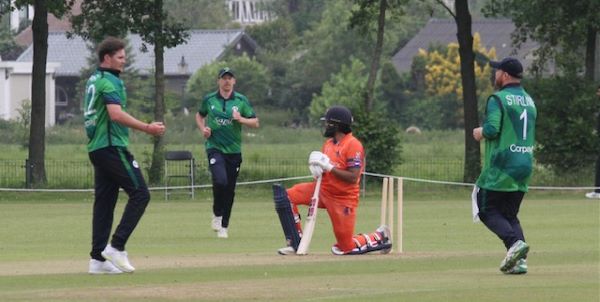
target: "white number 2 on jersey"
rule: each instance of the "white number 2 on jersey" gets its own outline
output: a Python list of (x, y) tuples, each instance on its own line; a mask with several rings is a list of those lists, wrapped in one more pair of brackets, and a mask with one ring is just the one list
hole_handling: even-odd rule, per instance
[(88, 100), (88, 105), (84, 114), (86, 116), (88, 116), (95, 113), (94, 105), (95, 97), (95, 85), (90, 85), (87, 90)]

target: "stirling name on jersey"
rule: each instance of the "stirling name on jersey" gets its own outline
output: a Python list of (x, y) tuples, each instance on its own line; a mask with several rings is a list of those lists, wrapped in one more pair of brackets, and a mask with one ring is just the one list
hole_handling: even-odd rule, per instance
[(486, 116), (483, 126), (483, 135), (485, 139), (485, 155), (483, 171), (477, 181), (477, 186), (489, 190), (510, 192), (515, 191), (527, 192), (532, 171), (535, 136), (535, 126), (537, 115), (537, 111), (533, 100), (519, 84), (512, 84), (505, 87), (488, 98), (486, 110)]

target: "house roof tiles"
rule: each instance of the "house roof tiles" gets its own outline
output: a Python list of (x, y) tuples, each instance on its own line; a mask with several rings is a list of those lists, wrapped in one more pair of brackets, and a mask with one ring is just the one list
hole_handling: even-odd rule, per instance
[[(191, 30), (188, 42), (165, 50), (164, 57), (164, 69), (165, 75), (189, 75), (204, 65), (220, 58), (225, 52), (228, 47), (236, 45), (242, 38), (255, 48), (257, 44), (240, 29), (233, 30)], [(48, 62), (60, 62), (61, 66), (57, 71), (57, 76), (78, 76), (82, 69), (89, 66), (88, 59), (93, 56), (90, 44), (78, 36), (68, 39), (65, 32), (51, 32), (48, 37)], [(150, 74), (154, 68), (154, 54), (152, 45), (147, 45), (147, 52), (141, 52), (142, 43), (141, 36), (132, 33), (128, 38), (133, 54), (128, 56), (134, 60), (132, 66), (142, 74)], [(19, 57), (17, 61), (27, 62), (32, 61), (33, 53), (33, 45), (30, 45)], [(187, 70), (182, 70), (180, 66), (183, 57), (187, 65)]]
[[(480, 35), (482, 44), (486, 49), (495, 48), (498, 59), (508, 56), (514, 56), (520, 59), (526, 69), (533, 61), (532, 51), (537, 47), (537, 43), (528, 41), (522, 45), (520, 49), (514, 49), (512, 42), (511, 35), (514, 31), (515, 27), (511, 20), (505, 19), (481, 19), (472, 21), (472, 32)], [(457, 42), (457, 28), (454, 20), (448, 19), (434, 19), (430, 20), (408, 43), (393, 56), (393, 63), (397, 71), (401, 73), (410, 71), (413, 59), (418, 53), (419, 49), (427, 50), (430, 45), (439, 44), (446, 45), (452, 42)]]

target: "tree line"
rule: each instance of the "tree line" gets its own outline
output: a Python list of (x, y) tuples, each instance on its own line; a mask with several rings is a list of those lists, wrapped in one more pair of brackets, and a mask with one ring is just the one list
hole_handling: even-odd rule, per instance
[[(480, 145), (471, 138), (471, 129), (478, 126), (482, 112), (480, 108), (491, 89), (486, 65), (475, 61), (475, 52), (484, 53), (491, 58), (494, 54), (479, 45), (479, 39), (486, 39), (471, 31), (472, 16), (509, 17), (518, 27), (513, 36), (516, 45), (530, 38), (540, 43), (530, 83), (534, 97), (538, 98), (541, 118), (538, 132), (552, 134), (539, 137), (540, 161), (552, 165), (564, 150), (556, 146), (572, 145), (566, 135), (591, 138), (578, 143), (579, 149), (595, 156), (599, 142), (593, 131), (593, 119), (599, 108), (593, 97), (594, 56), (600, 13), (598, 1), (588, 0), (573, 4), (560, 1), (535, 1), (498, 0), (478, 1), (456, 0), (451, 7), (441, 0), (340, 0), (334, 1), (274, 0), (262, 8), (272, 11), (277, 19), (245, 29), (260, 47), (254, 58), (225, 57), (223, 61), (237, 65), (248, 84), (244, 91), (254, 94), (256, 106), (270, 106), (287, 109), (307, 124), (320, 115), (325, 107), (333, 103), (344, 103), (356, 112), (356, 132), (366, 143), (367, 149), (399, 156), (381, 156), (381, 160), (370, 161), (370, 170), (385, 173), (401, 160), (400, 128), (415, 124), (425, 128), (463, 128), (465, 133), (465, 156), (464, 181), (473, 181), (480, 172)], [(82, 15), (70, 16), (75, 33), (91, 41), (98, 41), (107, 35), (122, 37), (130, 32), (140, 34), (145, 43), (154, 46), (155, 63), (154, 120), (163, 121), (165, 111), (163, 57), (165, 49), (185, 42), (189, 28), (227, 28), (240, 27), (228, 18), (224, 3), (206, 0), (201, 5), (189, 0), (108, 1), (82, 1)], [(74, 1), (16, 0), (15, 6), (34, 5), (34, 62), (29, 157), (33, 167), (34, 184), (43, 185), (45, 177), (43, 165), (44, 149), (44, 80), (39, 70), (44, 70), (47, 47), (47, 11), (61, 17), (68, 12)], [(391, 56), (409, 40), (430, 17), (449, 17), (456, 22), (457, 44), (428, 49), (414, 60), (411, 73), (398, 75), (391, 63)], [(207, 71), (224, 62), (215, 62), (197, 71), (188, 83), (185, 104), (189, 106), (199, 101), (192, 98), (206, 92), (213, 74)], [(164, 142), (159, 138), (154, 143), (150, 182), (159, 182), (163, 167)], [(449, 90), (434, 80), (440, 75), (426, 68), (438, 63), (456, 76), (451, 79), (460, 89)], [(570, 122), (570, 131), (558, 131), (556, 125), (564, 124), (560, 119), (564, 114), (580, 119)], [(584, 160), (579, 156), (572, 159), (564, 168), (579, 167)], [(552, 77), (542, 77), (549, 61), (556, 67)], [(0, 0), (1, 13), (6, 13), (8, 0)], [(568, 94), (571, 103), (567, 104), (557, 96)], [(450, 63), (453, 56), (459, 57), (460, 65)], [(576, 110), (569, 113), (556, 109), (556, 103), (562, 109)]]

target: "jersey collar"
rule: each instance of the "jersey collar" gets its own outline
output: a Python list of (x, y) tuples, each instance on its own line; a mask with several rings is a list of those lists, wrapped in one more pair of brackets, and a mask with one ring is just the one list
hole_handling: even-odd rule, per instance
[(98, 69), (99, 71), (108, 72), (116, 76), (117, 77), (119, 77), (120, 73), (120, 71), (115, 69), (108, 68), (102, 67), (98, 67)]
[(218, 98), (219, 98), (226, 101), (231, 100), (235, 98), (235, 90), (232, 90), (231, 95), (230, 93), (230, 98), (227, 99), (220, 94), (220, 90), (217, 90), (217, 94)]
[(335, 138), (331, 138), (331, 142), (335, 145), (339, 144), (350, 139), (352, 136), (353, 138), (352, 132), (348, 132), (350, 133), (345, 134), (343, 138), (339, 141), (336, 141)]
[(507, 89), (508, 88), (519, 87), (522, 85), (519, 83), (509, 83), (505, 85), (499, 90)]

